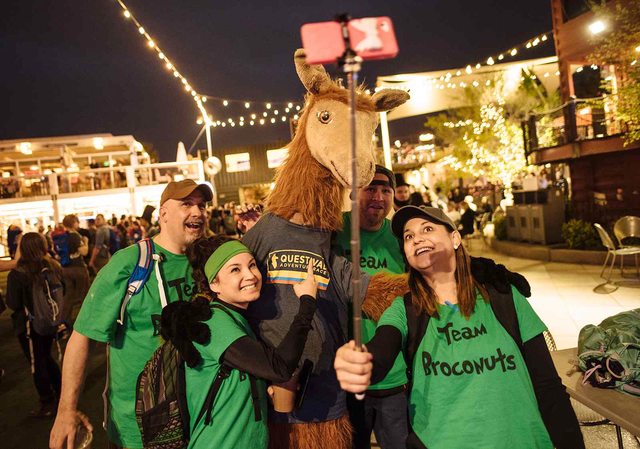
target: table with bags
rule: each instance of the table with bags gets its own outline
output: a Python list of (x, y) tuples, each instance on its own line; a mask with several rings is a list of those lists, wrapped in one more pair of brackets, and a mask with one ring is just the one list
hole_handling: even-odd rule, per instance
[(578, 358), (576, 348), (550, 352), (557, 371), (570, 396), (636, 436), (640, 436), (640, 397), (624, 393), (614, 389), (593, 387), (589, 383), (583, 384), (583, 372), (575, 370), (575, 362)]

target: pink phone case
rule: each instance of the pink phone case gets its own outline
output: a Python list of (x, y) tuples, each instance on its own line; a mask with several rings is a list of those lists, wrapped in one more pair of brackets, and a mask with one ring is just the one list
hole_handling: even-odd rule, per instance
[[(391, 19), (387, 17), (371, 17), (369, 18), (354, 19), (349, 22), (347, 27), (352, 47), (359, 56), (366, 60), (394, 58), (398, 52), (398, 48)], [(301, 27), (302, 42), (306, 53), (306, 59), (309, 64), (320, 64), (335, 63), (345, 50), (345, 45), (342, 35), (342, 29), (340, 23), (334, 21), (306, 24)]]

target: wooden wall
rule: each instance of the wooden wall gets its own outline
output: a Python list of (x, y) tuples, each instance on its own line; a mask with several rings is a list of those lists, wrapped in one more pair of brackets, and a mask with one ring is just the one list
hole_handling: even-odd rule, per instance
[[(275, 173), (275, 169), (268, 168), (267, 157), (267, 150), (282, 148), (288, 143), (286, 140), (273, 143), (213, 150), (213, 155), (219, 158), (222, 163), (222, 169), (215, 177), (215, 182), (220, 204), (231, 201), (239, 202), (239, 189), (244, 186), (259, 184), (269, 183), (273, 181)], [(250, 155), (250, 170), (248, 171), (230, 173), (226, 171), (225, 162), (225, 155), (248, 152)]]
[[(569, 160), (571, 182), (573, 215), (591, 222), (603, 222), (608, 224), (625, 215), (631, 215), (640, 216), (640, 150), (635, 149), (631, 150), (624, 150), (613, 153), (600, 154)], [(606, 204), (596, 204), (593, 193), (601, 193), (605, 195)], [(622, 200), (615, 197), (618, 188), (622, 189)]]

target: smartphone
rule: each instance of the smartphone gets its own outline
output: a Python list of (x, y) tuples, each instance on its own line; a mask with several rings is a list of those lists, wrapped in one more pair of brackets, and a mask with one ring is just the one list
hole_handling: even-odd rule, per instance
[[(398, 47), (392, 23), (390, 17), (366, 17), (368, 18), (352, 19), (347, 24), (347, 30), (352, 50), (364, 60), (388, 59), (396, 56), (398, 52)], [(301, 28), (302, 43), (305, 50), (307, 63), (312, 64), (320, 64), (335, 63), (345, 52), (346, 46), (341, 23), (335, 21), (304, 24)]]

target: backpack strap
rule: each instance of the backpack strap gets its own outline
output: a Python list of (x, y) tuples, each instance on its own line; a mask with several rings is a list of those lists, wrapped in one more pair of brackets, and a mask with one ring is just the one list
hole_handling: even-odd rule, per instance
[[(255, 421), (261, 421), (261, 414), (259, 394), (255, 377), (249, 373), (245, 372), (249, 379), (251, 396), (254, 410)], [(228, 315), (239, 327), (243, 327), (233, 315), (221, 304), (213, 303), (211, 307), (222, 311)], [(206, 425), (210, 419), (211, 409), (206, 412), (209, 418), (204, 420)], [(224, 378), (228, 377), (232, 368), (227, 366), (229, 372)], [(212, 408), (215, 397), (215, 392), (210, 405)], [(219, 374), (226, 365), (223, 364), (219, 372)], [(204, 405), (207, 405), (206, 400)]]
[(412, 301), (412, 294), (409, 292), (404, 295), (404, 301), (408, 331), (406, 348), (404, 352), (405, 360), (407, 367), (407, 376), (410, 383), (412, 379), (413, 360), (420, 344), (426, 332), (429, 322), (430, 316), (423, 311), (418, 312), (418, 311)]
[[(154, 245), (152, 239), (143, 239), (136, 244), (138, 248), (138, 255), (137, 262), (133, 271), (129, 278), (126, 292), (121, 304), (120, 313), (117, 322), (120, 326), (124, 324), (124, 315), (126, 307), (130, 299), (141, 290), (151, 274), (152, 268), (152, 260), (161, 260), (161, 255), (154, 254)], [(161, 284), (161, 276), (159, 276), (159, 264), (156, 264), (156, 275), (159, 285), (160, 298), (164, 309), (167, 303), (164, 289)]]
[(511, 337), (517, 345), (522, 355), (523, 353), (523, 342), (520, 332), (518, 319), (513, 298), (512, 292), (510, 289), (508, 293), (501, 293), (492, 286), (487, 284), (485, 287), (489, 295), (489, 302), (494, 313), (498, 321)]
[(209, 425), (212, 421), (212, 412), (215, 399), (223, 381), (230, 376), (232, 368), (224, 364), (220, 368), (216, 377), (211, 385), (202, 408), (196, 419), (193, 427), (195, 427), (203, 416), (205, 417), (204, 425)]

